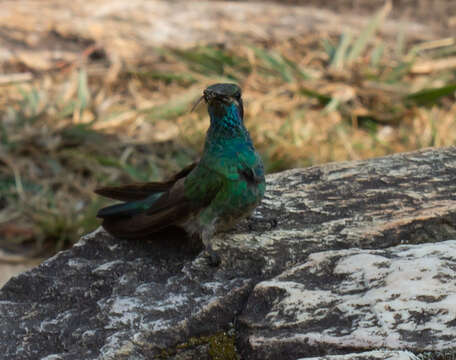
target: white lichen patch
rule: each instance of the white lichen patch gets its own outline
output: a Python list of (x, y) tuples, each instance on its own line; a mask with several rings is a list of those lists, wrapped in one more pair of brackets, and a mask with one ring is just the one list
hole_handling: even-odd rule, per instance
[(224, 233), (214, 239), (214, 242), (218, 244), (224, 243), (242, 248), (246, 250), (264, 249), (270, 248), (279, 243), (285, 239), (290, 243), (294, 240), (302, 242), (305, 238), (315, 242), (317, 241), (312, 235), (311, 230), (302, 229), (296, 230), (282, 229), (278, 228), (262, 233), (260, 237), (252, 233), (242, 233), (230, 234), (226, 237)]
[(152, 322), (143, 322), (139, 324), (140, 329), (143, 330), (147, 332), (154, 332), (171, 328), (171, 323), (172, 325), (173, 321), (160, 319)]
[[(169, 320), (170, 314), (178, 314), (183, 311), (189, 313), (187, 309), (189, 302), (189, 296), (185, 291), (182, 293), (167, 293), (166, 298), (157, 297), (154, 288), (154, 284), (141, 284), (131, 296), (118, 296), (98, 301), (98, 306), (101, 312), (105, 314), (109, 319), (105, 329), (136, 328), (151, 332), (159, 331), (170, 328), (172, 323), (178, 323), (173, 320)], [(214, 295), (207, 294), (207, 297), (194, 297), (193, 300), (201, 305), (193, 307), (192, 312), (200, 312), (202, 306), (214, 300)]]
[(105, 344), (100, 350), (100, 356), (96, 359), (105, 360), (109, 360), (114, 359), (125, 358), (138, 360), (142, 360), (145, 358), (143, 356), (134, 351), (135, 347), (134, 343), (129, 339), (131, 335), (126, 332), (117, 332), (107, 338)]
[[(288, 329), (294, 334), (281, 342), (291, 342), (302, 341), (319, 347), (328, 346), (339, 348), (373, 348), (439, 350), (454, 347), (456, 314), (456, 241), (447, 241), (442, 243), (399, 246), (385, 250), (366, 250), (354, 249), (316, 253), (311, 255), (306, 263), (286, 271), (274, 279), (259, 283), (255, 288), (252, 300), (265, 298), (267, 294), (274, 294), (268, 309), (263, 315), (251, 320), (249, 326), (258, 327)], [(278, 339), (265, 337), (262, 341), (273, 342)]]
[(49, 355), (45, 357), (41, 358), (41, 360), (61, 360), (63, 359), (62, 356), (61, 356), (57, 354), (53, 354)]
[(352, 178), (360, 175), (359, 169), (357, 168), (349, 168), (341, 166), (339, 166), (339, 169), (334, 171), (328, 172), (326, 177), (326, 181), (343, 180), (343, 179)]
[(110, 319), (110, 323), (105, 328), (117, 328), (121, 325), (131, 326), (140, 320), (140, 314), (137, 310), (143, 305), (137, 298), (131, 297), (117, 297), (113, 301), (109, 311)]
[(162, 301), (158, 301), (152, 305), (151, 303), (150, 308), (155, 310), (162, 311), (177, 309), (181, 306), (185, 305), (188, 301), (188, 297), (186, 295), (177, 293), (170, 293), (168, 297), (164, 300)]
[[(324, 307), (331, 307), (331, 305), (336, 299), (335, 295), (328, 291), (315, 291), (306, 289), (304, 285), (295, 282), (279, 281), (272, 280), (263, 282), (256, 288), (256, 291), (261, 291), (261, 287), (265, 288), (272, 287), (284, 290), (287, 294), (285, 298), (278, 303), (266, 316), (266, 320), (270, 320), (271, 327), (276, 328), (287, 326), (294, 325), (308, 321), (321, 319), (328, 315)], [(289, 320), (288, 316), (293, 317), (293, 321)], [(314, 302), (306, 301), (313, 298)], [(315, 306), (315, 303), (321, 306)]]
[(100, 226), (98, 228), (90, 233), (85, 235), (81, 237), (79, 241), (73, 245), (73, 246), (77, 247), (82, 246), (89, 240), (97, 238), (97, 236), (101, 233), (106, 233), (104, 229)]
[(90, 265), (88, 261), (84, 259), (74, 259), (70, 258), (67, 263), (69, 267), (73, 268), (79, 271), (86, 268), (90, 267)]
[(360, 353), (354, 353), (342, 355), (334, 355), (319, 357), (312, 357), (302, 358), (298, 360), (420, 360), (417, 356), (410, 352), (406, 351), (385, 351), (375, 350), (377, 351), (372, 351)]
[(74, 311), (69, 310), (62, 313), (58, 314), (56, 318), (42, 321), (39, 328), (41, 332), (44, 332), (51, 331), (60, 326), (67, 321), (74, 315)]
[(100, 265), (93, 270), (93, 273), (98, 274), (100, 274), (104, 272), (113, 270), (114, 268), (120, 264), (124, 263), (123, 262), (122, 260), (117, 260), (113, 261), (107, 262), (101, 265)]

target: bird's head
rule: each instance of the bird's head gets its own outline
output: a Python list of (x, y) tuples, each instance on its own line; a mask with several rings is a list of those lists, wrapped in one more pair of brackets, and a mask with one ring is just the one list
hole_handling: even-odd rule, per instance
[(244, 112), (242, 99), (241, 96), (241, 90), (239, 86), (235, 84), (225, 83), (218, 83), (210, 86), (205, 89), (202, 96), (198, 100), (193, 107), (193, 109), (204, 99), (208, 106), (208, 111), (211, 117), (222, 119), (234, 111), (238, 114), (240, 121), (242, 121)]

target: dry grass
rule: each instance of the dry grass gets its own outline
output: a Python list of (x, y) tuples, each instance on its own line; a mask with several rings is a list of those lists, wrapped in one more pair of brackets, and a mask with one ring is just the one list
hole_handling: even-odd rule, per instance
[(431, 146), (454, 145), (456, 140), (456, 106), (453, 99), (456, 86), (456, 44), (454, 39), (422, 44), (407, 44), (399, 34), (396, 44), (387, 44), (373, 35), (380, 22), (373, 18), (370, 28), (356, 38), (347, 33), (339, 39), (314, 35), (277, 44), (251, 45), (247, 43), (230, 48), (207, 46), (188, 50), (158, 49), (159, 61), (132, 68), (88, 54), (85, 62), (53, 72), (0, 79), (0, 235), (11, 248), (28, 244), (32, 252), (52, 252), (67, 246), (96, 226), (95, 212), (105, 201), (93, 195), (94, 186), (161, 179), (198, 158), (208, 124), (206, 112), (202, 106), (194, 113), (189, 112), (191, 104), (208, 84), (221, 81), (238, 82), (244, 90), (246, 123), (269, 172), (327, 162), (366, 158)]

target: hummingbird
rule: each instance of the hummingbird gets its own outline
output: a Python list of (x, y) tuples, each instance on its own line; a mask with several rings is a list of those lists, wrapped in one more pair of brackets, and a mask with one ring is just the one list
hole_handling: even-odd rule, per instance
[(263, 163), (255, 148), (248, 132), (244, 125), (244, 111), (240, 86), (229, 83), (220, 83), (208, 86), (194, 105), (192, 110), (203, 100), (207, 105), (210, 121), (210, 126), (207, 132), (203, 152), (199, 161), (189, 165), (165, 182), (151, 182), (100, 188), (95, 190), (96, 194), (125, 202), (100, 209), (96, 217), (103, 219), (102, 225), (105, 230), (115, 237), (123, 239), (138, 239), (149, 238), (158, 231), (173, 226), (182, 227), (190, 236), (196, 236), (203, 244), (209, 256), (210, 263), (218, 266), (220, 259), (212, 248), (211, 240), (216, 232), (227, 230), (240, 220), (250, 215), (263, 198), (265, 190), (265, 180)]

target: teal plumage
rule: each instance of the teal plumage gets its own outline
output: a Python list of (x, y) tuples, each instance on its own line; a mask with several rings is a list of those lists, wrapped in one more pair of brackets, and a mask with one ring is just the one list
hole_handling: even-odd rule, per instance
[(215, 84), (205, 90), (202, 97), (208, 105), (210, 123), (202, 156), (199, 162), (188, 166), (167, 182), (157, 183), (146, 183), (96, 189), (97, 194), (128, 202), (101, 209), (97, 216), (103, 219), (103, 227), (114, 236), (121, 238), (141, 238), (148, 237), (155, 232), (169, 226), (180, 226), (189, 233), (199, 236), (208, 250), (212, 252), (210, 241), (214, 232), (228, 228), (239, 219), (249, 215), (262, 199), (265, 189), (265, 182), (263, 165), (260, 157), (255, 150), (251, 138), (243, 123), (243, 106), (240, 88), (233, 84)]

